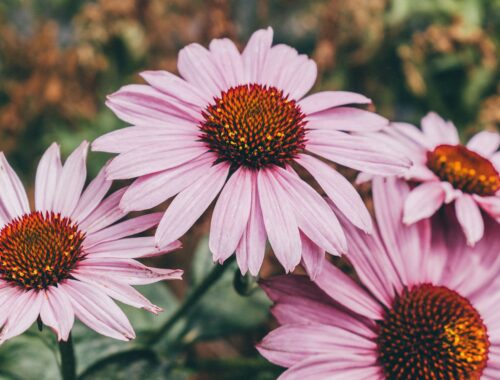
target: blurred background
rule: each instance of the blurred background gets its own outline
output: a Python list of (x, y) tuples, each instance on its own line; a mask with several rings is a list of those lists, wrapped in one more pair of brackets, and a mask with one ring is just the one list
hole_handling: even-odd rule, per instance
[[(188, 43), (197, 42), (206, 45), (212, 38), (231, 37), (241, 48), (255, 29), (271, 25), (275, 32), (275, 43), (286, 43), (313, 57), (318, 64), (319, 74), (316, 89), (350, 90), (363, 93), (374, 100), (373, 109), (390, 119), (417, 124), (424, 113), (433, 110), (454, 121), (465, 138), (479, 129), (496, 129), (500, 123), (500, 0), (481, 1), (473, 0), (308, 0), (95, 0), (3, 0), (0, 4), (0, 148), (27, 184), (32, 183), (37, 160), (52, 141), (60, 142), (64, 156), (84, 139), (91, 140), (104, 133), (125, 126), (104, 105), (105, 96), (125, 84), (141, 81), (137, 73), (145, 69), (160, 69), (176, 72), (177, 51)], [(78, 363), (82, 379), (274, 379), (281, 371), (259, 358), (253, 346), (273, 324), (266, 299), (247, 278), (235, 277), (240, 295), (233, 287), (233, 272), (229, 271), (221, 283), (211, 291), (194, 313), (184, 320), (153, 350), (103, 339), (78, 326), (76, 331)], [(161, 264), (186, 269), (186, 281), (168, 288), (163, 285), (149, 287), (144, 291), (168, 310), (159, 319), (127, 309), (139, 335), (151, 333), (177, 306), (181, 297), (209, 271), (212, 265), (205, 238), (209, 221), (205, 216), (184, 239), (184, 249), (163, 260)], [(0, 379), (58, 379), (55, 356), (40, 345), (54, 348), (51, 334), (34, 331), (0, 349)], [(89, 158), (89, 172), (92, 177), (109, 156), (93, 153)], [(264, 276), (280, 271), (270, 259), (264, 270)], [(114, 355), (105, 360), (99, 359), (109, 354)]]

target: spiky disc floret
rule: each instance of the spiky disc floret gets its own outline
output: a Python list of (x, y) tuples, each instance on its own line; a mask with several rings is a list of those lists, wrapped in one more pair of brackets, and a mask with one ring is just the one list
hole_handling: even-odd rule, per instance
[(257, 84), (235, 86), (224, 92), (209, 105), (203, 113), (204, 121), (200, 124), (201, 138), (218, 156), (220, 161), (229, 161), (234, 167), (244, 166), (252, 168), (260, 168), (270, 164), (283, 166), (304, 149), (305, 143), (305, 116), (295, 101), (287, 98), (280, 89)]
[(491, 162), (487, 159), (461, 145), (444, 145), (437, 146), (433, 151), (427, 153), (427, 166), (443, 181), (449, 182), (453, 187), (467, 193), (485, 196), (494, 195), (497, 190), (500, 189), (500, 176)]
[(377, 341), (380, 361), (387, 380), (405, 380), (409, 379), (430, 380), (478, 380), (487, 364), (489, 347), (489, 341), (486, 328), (479, 314), (466, 298), (445, 287), (423, 284), (406, 289), (394, 301), (391, 309), (387, 310), (384, 320), (380, 322)]
[(43, 213), (36, 211), (13, 220), (0, 231), (0, 272), (1, 278), (27, 289), (45, 289), (52, 285), (56, 285), (61, 281), (68, 277), (82, 255), (81, 247), (85, 236), (70, 219), (51, 212)]

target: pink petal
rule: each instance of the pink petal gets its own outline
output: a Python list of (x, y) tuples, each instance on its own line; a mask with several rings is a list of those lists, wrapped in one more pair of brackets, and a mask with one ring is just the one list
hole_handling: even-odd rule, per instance
[(200, 45), (195, 43), (193, 43), (180, 50), (177, 64), (178, 70), (182, 77), (189, 83), (202, 91), (205, 97), (209, 97), (218, 96), (223, 88), (224, 83), (224, 79), (219, 69), (216, 65), (212, 56), (209, 51)]
[(344, 352), (340, 354), (332, 353), (328, 354), (311, 356), (307, 359), (296, 364), (280, 376), (277, 380), (316, 380), (320, 379), (337, 380), (385, 380), (381, 367), (376, 361), (376, 354), (368, 355), (350, 355)]
[(75, 315), (69, 299), (65, 292), (59, 287), (50, 286), (43, 294), (43, 303), (41, 307), (40, 316), (43, 323), (47, 326), (51, 327), (56, 333), (59, 340), (67, 341), (74, 322)]
[(1, 212), (10, 220), (29, 212), (29, 204), (25, 190), (19, 178), (7, 161), (2, 151), (0, 153), (0, 189), (2, 189), (0, 193), (0, 207), (5, 211)]
[[(298, 52), (294, 49), (287, 45), (279, 44), (272, 47), (267, 51), (264, 64), (265, 70), (261, 70), (260, 77), (261, 82), (278, 88), (284, 91), (285, 94), (288, 94), (287, 86), (290, 82), (290, 71), (285, 69), (290, 61), (291, 62), (297, 60)], [(298, 61), (303, 62), (302, 58)]]
[(134, 85), (126, 85), (116, 92), (108, 96), (106, 104), (119, 118), (135, 126), (156, 126), (169, 125), (177, 119), (183, 120), (182, 125), (186, 121), (190, 121), (195, 123), (201, 118), (201, 113), (198, 107), (181, 102), (177, 99), (161, 92), (148, 85)]
[(154, 257), (180, 248), (182, 244), (178, 241), (175, 241), (167, 246), (160, 248), (155, 245), (154, 237), (146, 237), (124, 238), (119, 240), (104, 242), (85, 249), (85, 252), (91, 257), (123, 258), (137, 258)]
[(146, 266), (133, 259), (105, 258), (97, 258), (93, 257), (82, 261), (74, 271), (75, 274), (86, 276), (91, 279), (96, 276), (102, 276), (110, 278), (114, 281), (131, 285), (142, 285), (149, 284), (164, 280), (182, 279), (183, 270), (178, 270), (155, 268)]
[(388, 125), (388, 120), (383, 117), (371, 112), (359, 109), (348, 107), (338, 107), (316, 113), (312, 115), (308, 115), (308, 122), (307, 127), (314, 129), (337, 130), (359, 132), (378, 132)]
[(343, 105), (352, 104), (370, 104), (371, 100), (363, 95), (351, 92), (339, 91), (323, 91), (311, 95), (299, 101), (299, 105), (304, 113), (309, 116), (316, 116), (312, 114)]
[(292, 60), (288, 61), (285, 65), (281, 67), (283, 73), (281, 77), (281, 81), (279, 88), (283, 89), (285, 93), (288, 93), (291, 99), (301, 99), (313, 86), (317, 77), (317, 67), (316, 63), (305, 55), (299, 55)]
[(373, 355), (377, 348), (376, 343), (351, 332), (336, 327), (317, 324), (305, 324), (303, 325), (294, 325), (282, 326), (274, 330), (265, 337), (258, 347), (259, 352), (270, 361), (281, 366), (290, 367), (297, 363), (310, 357), (337, 352), (344, 352), (350, 355)]
[(320, 288), (334, 300), (338, 302), (353, 312), (368, 318), (376, 320), (382, 319), (384, 312), (382, 306), (377, 301), (350, 278), (339, 269), (328, 263), (314, 281)]
[(432, 147), (442, 144), (458, 145), (460, 142), (458, 134), (456, 127), (450, 122), (443, 119), (437, 114), (433, 112), (429, 112), (422, 120), (421, 123), (423, 132), (426, 136)]
[(297, 162), (310, 172), (329, 197), (338, 208), (353, 224), (367, 232), (371, 233), (373, 227), (371, 217), (361, 197), (349, 181), (335, 170), (324, 163), (308, 155), (300, 155)]
[(476, 202), (472, 196), (468, 194), (463, 194), (462, 196), (456, 199), (455, 204), (456, 215), (466, 237), (468, 245), (473, 246), (483, 237), (484, 231), (484, 222), (479, 208)]
[(127, 341), (135, 338), (135, 334), (131, 325), (126, 316), (120, 309), (105, 293), (90, 285), (76, 280), (66, 280), (63, 286), (64, 290), (69, 297), (76, 315), (82, 322), (90, 328), (103, 335), (117, 339)]
[(190, 228), (209, 206), (223, 187), (229, 172), (229, 165), (222, 163), (214, 166), (207, 170), (205, 175), (201, 176), (192, 184), (176, 196), (165, 213), (158, 227), (155, 238), (158, 245), (163, 246), (172, 242), (180, 237)]
[(128, 179), (166, 170), (185, 163), (198, 157), (208, 150), (200, 141), (182, 139), (176, 143), (166, 144), (158, 144), (147, 147), (139, 147), (121, 154), (116, 157), (111, 161), (106, 169), (106, 174), (108, 179)]
[(483, 210), (484, 210), (500, 224), (500, 196), (494, 196), (482, 197), (475, 195), (473, 197)]
[(62, 168), (59, 146), (54, 142), (46, 151), (39, 162), (36, 175), (35, 186), (35, 204), (36, 210), (43, 211), (48, 211), (52, 209), (53, 199), (57, 184)]
[(262, 210), (264, 223), (269, 241), (276, 256), (287, 272), (292, 271), (300, 261), (301, 255), (301, 244), (299, 231), (296, 219), (291, 204), (287, 201), (287, 197), (283, 198), (283, 192), (275, 176), (273, 169), (269, 170), (261, 169), (258, 174), (257, 178), (259, 198)]
[(472, 137), (467, 144), (467, 148), (476, 152), (484, 157), (489, 157), (495, 153), (498, 149), (500, 145), (500, 135), (498, 132), (482, 131)]
[(163, 127), (147, 126), (122, 128), (99, 137), (92, 144), (92, 151), (102, 151), (112, 153), (123, 153), (141, 147), (145, 149), (150, 146), (155, 146), (159, 143), (164, 143), (170, 145), (180, 140), (183, 141), (197, 140), (199, 133), (194, 122), (188, 128), (180, 126), (175, 129)]
[(275, 177), (281, 185), (283, 189), (281, 198), (284, 200), (288, 199), (288, 203), (295, 206), (293, 209), (299, 228), (315, 243), (330, 253), (335, 254), (347, 251), (347, 243), (342, 229), (334, 213), (327, 205), (325, 200), (309, 185), (298, 176), (280, 168), (277, 168), (273, 171), (277, 174)]
[(85, 231), (87, 235), (97, 232), (123, 218), (127, 213), (122, 210), (118, 207), (120, 201), (127, 188), (121, 188), (109, 196), (102, 202), (99, 205), (88, 217), (79, 224), (80, 228)]
[(445, 199), (445, 193), (440, 182), (427, 182), (418, 186), (410, 192), (405, 202), (403, 220), (405, 224), (412, 224), (418, 221), (431, 216), (441, 207)]
[(360, 135), (350, 135), (346, 133), (332, 130), (311, 130), (307, 135), (309, 140), (306, 149), (339, 164), (362, 171), (380, 175), (402, 175), (411, 163), (407, 158), (398, 154), (398, 152), (392, 151), (385, 146), (378, 144), (374, 144), (373, 140), (368, 139)]
[(224, 83), (227, 88), (236, 86), (245, 82), (245, 78), (242, 58), (238, 50), (232, 41), (226, 38), (221, 39), (213, 39), (210, 44), (209, 47), (212, 57), (215, 63), (219, 68), (224, 77)]
[(247, 268), (253, 276), (256, 276), (260, 270), (265, 253), (267, 235), (266, 234), (259, 198), (257, 183), (257, 173), (251, 173), (251, 206), (250, 213), (246, 227), (236, 250), (238, 265), (242, 273), (246, 273)]
[(80, 222), (84, 220), (88, 215), (92, 213), (102, 200), (112, 185), (112, 181), (106, 180), (105, 175), (106, 165), (100, 171), (96, 177), (92, 180), (83, 193), (71, 217), (76, 221)]
[(157, 225), (163, 214), (159, 212), (136, 217), (119, 223), (94, 233), (88, 235), (83, 242), (83, 248), (87, 249), (97, 244), (109, 241), (121, 239), (122, 237), (131, 236), (147, 230)]
[(196, 158), (176, 167), (160, 172), (143, 176), (134, 181), (124, 195), (120, 203), (120, 207), (127, 212), (144, 210), (152, 208), (158, 205), (167, 199), (182, 191), (194, 182), (208, 170), (216, 159), (212, 153), (208, 152)]
[(495, 167), (498, 173), (499, 171), (500, 173), (500, 152), (496, 152), (498, 153), (494, 153), (490, 158), (491, 163), (492, 162)]
[(35, 321), (38, 318), (43, 300), (43, 293), (33, 290), (22, 292), (16, 300), (8, 310), (8, 316), (4, 325), (2, 326), (0, 334), (0, 344), (11, 338), (21, 334), (29, 328)]
[(262, 77), (264, 70), (267, 54), (269, 54), (273, 38), (273, 31), (271, 27), (259, 30), (253, 33), (248, 42), (242, 54), (243, 62), (246, 75), (246, 81), (250, 83), (262, 83)]
[(301, 233), (302, 251), (302, 262), (305, 269), (311, 280), (315, 280), (318, 275), (321, 271), (325, 262), (325, 250), (318, 246), (313, 242), (305, 235)]
[(224, 262), (235, 250), (240, 240), (247, 225), (251, 206), (252, 191), (251, 170), (241, 167), (231, 176), (223, 188), (214, 208), (211, 223), (209, 241), (209, 246), (212, 253), (214, 261)]
[(106, 276), (100, 276), (97, 272), (96, 275), (86, 275), (74, 274), (75, 278), (92, 286), (97, 286), (98, 288), (109, 296), (125, 304), (138, 308), (142, 308), (151, 312), (152, 313), (157, 314), (163, 310), (152, 303), (146, 298), (139, 293), (139, 292), (129, 285), (118, 282)]
[(211, 101), (211, 98), (207, 97), (199, 91), (196, 87), (175, 75), (166, 71), (159, 70), (155, 71), (145, 71), (140, 73), (140, 76), (156, 89), (172, 97), (176, 97), (181, 101), (203, 108), (205, 107), (207, 101)]
[(86, 160), (88, 149), (88, 142), (84, 141), (67, 159), (62, 169), (54, 196), (53, 211), (60, 212), (62, 216), (66, 216), (70, 217), (78, 204), (86, 179)]

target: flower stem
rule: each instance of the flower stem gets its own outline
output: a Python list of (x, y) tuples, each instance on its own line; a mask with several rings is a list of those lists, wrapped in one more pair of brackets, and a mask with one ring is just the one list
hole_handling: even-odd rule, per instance
[(227, 268), (231, 266), (235, 259), (235, 255), (233, 255), (221, 265), (216, 265), (197, 287), (193, 289), (191, 293), (186, 298), (182, 304), (177, 310), (165, 323), (149, 341), (150, 344), (155, 344), (176, 324), (179, 319), (192, 309), (209, 290), (222, 276)]
[(67, 341), (59, 341), (59, 349), (61, 357), (61, 371), (63, 380), (76, 380), (76, 363), (73, 345), (72, 338), (71, 334), (70, 334)]

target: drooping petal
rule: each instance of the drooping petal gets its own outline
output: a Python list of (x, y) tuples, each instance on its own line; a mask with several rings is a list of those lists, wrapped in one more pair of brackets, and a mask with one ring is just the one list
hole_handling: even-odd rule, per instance
[(142, 285), (149, 284), (163, 280), (172, 279), (182, 279), (183, 270), (164, 269), (148, 267), (132, 259), (108, 258), (89, 258), (82, 261), (74, 271), (75, 274), (79, 274), (90, 278), (94, 275), (112, 278), (114, 281), (131, 285)]
[(56, 332), (58, 340), (66, 341), (73, 326), (75, 317), (73, 308), (69, 299), (65, 292), (59, 287), (50, 286), (43, 294), (43, 302), (41, 307), (40, 316), (43, 323), (51, 328)]
[(481, 208), (485, 211), (499, 223), (500, 223), (500, 196), (492, 196), (484, 197), (473, 195), (474, 198)]
[(62, 216), (70, 217), (75, 209), (80, 199), (85, 182), (87, 173), (86, 168), (86, 160), (88, 149), (88, 142), (84, 141), (67, 159), (62, 169), (54, 196), (53, 211), (61, 213)]
[(39, 211), (48, 211), (52, 209), (53, 202), (53, 198), (55, 194), (56, 188), (62, 169), (59, 145), (53, 143), (46, 151), (42, 157), (38, 165), (37, 170), (35, 184), (35, 208)]
[(296, 219), (290, 203), (282, 195), (281, 187), (277, 181), (272, 170), (260, 170), (257, 178), (259, 198), (263, 216), (264, 223), (269, 241), (276, 256), (287, 272), (291, 271), (299, 264), (301, 256), (301, 244), (299, 231)]
[(105, 177), (105, 172), (106, 166), (104, 166), (83, 192), (77, 205), (72, 215), (72, 219), (78, 222), (83, 221), (88, 215), (92, 213), (102, 200), (109, 190), (113, 182), (108, 180)]
[(405, 202), (403, 221), (407, 224), (411, 224), (428, 217), (432, 216), (442, 205), (445, 199), (445, 193), (440, 182), (428, 182), (420, 185), (410, 192)]
[(114, 302), (103, 292), (88, 284), (74, 280), (66, 280), (62, 287), (70, 299), (73, 308), (78, 319), (90, 328), (103, 335), (111, 337), (120, 340), (127, 341), (135, 338), (135, 334), (131, 325), (126, 316)]
[(10, 220), (29, 212), (29, 205), (27, 196), (24, 188), (19, 178), (7, 161), (2, 151), (0, 153), (0, 206), (7, 215), (5, 215)]
[(170, 243), (182, 236), (197, 220), (209, 206), (223, 187), (229, 171), (229, 165), (222, 163), (209, 168), (205, 174), (176, 196), (165, 213), (158, 227), (155, 238), (157, 243), (160, 247)]
[(363, 95), (351, 92), (339, 91), (323, 91), (308, 96), (299, 102), (300, 109), (309, 117), (315, 117), (313, 114), (319, 112), (343, 105), (352, 104), (370, 104), (371, 100)]
[(500, 145), (500, 134), (497, 132), (483, 131), (476, 134), (471, 138), (467, 144), (467, 148), (476, 152), (484, 157), (489, 157), (495, 153), (498, 149)]
[(39, 316), (43, 300), (43, 293), (31, 289), (30, 291), (22, 292), (9, 309), (7, 319), (0, 331), (0, 344), (11, 338), (21, 334), (31, 326)]
[(303, 154), (298, 157), (297, 162), (303, 166), (306, 170), (310, 172), (329, 197), (338, 208), (353, 224), (367, 232), (370, 233), (373, 227), (371, 217), (361, 197), (348, 180), (332, 168), (311, 156)]
[(433, 112), (430, 112), (422, 119), (421, 123), (423, 132), (426, 136), (428, 141), (432, 144), (432, 147), (442, 144), (458, 145), (460, 142), (458, 134), (456, 127), (450, 122), (443, 119), (437, 114)]
[(211, 222), (209, 241), (209, 246), (212, 253), (214, 261), (224, 262), (235, 250), (242, 236), (247, 224), (250, 212), (252, 192), (251, 170), (241, 167), (229, 179), (221, 192), (214, 209)]
[(474, 246), (483, 236), (484, 232), (484, 222), (479, 208), (476, 202), (472, 196), (468, 194), (464, 194), (455, 200), (455, 205), (456, 215), (458, 220), (467, 239), (467, 242), (470, 246)]
[(360, 109), (349, 107), (337, 107), (310, 115), (308, 115), (308, 122), (307, 127), (313, 129), (335, 130), (344, 131), (361, 132), (365, 133), (370, 132), (376, 132), (380, 131), (389, 124), (388, 120), (378, 114)]
[(253, 276), (257, 275), (261, 267), (265, 253), (267, 235), (265, 229), (259, 197), (257, 183), (257, 173), (251, 173), (251, 208), (247, 224), (236, 250), (237, 261), (242, 273), (246, 273), (247, 268)]
[(143, 176), (134, 181), (125, 193), (120, 203), (120, 207), (126, 211), (139, 211), (149, 209), (158, 205), (162, 202), (180, 192), (197, 180), (201, 176), (211, 167), (216, 158), (212, 153), (207, 152), (196, 158), (176, 167), (152, 174)]
[(95, 233), (89, 234), (85, 239), (83, 243), (83, 248), (87, 249), (97, 244), (109, 241), (121, 239), (122, 237), (134, 235), (147, 230), (157, 225), (163, 214), (159, 212), (140, 216), (119, 223), (101, 230)]
[(318, 275), (321, 271), (325, 262), (325, 250), (320, 247), (313, 242), (305, 235), (301, 232), (302, 252), (302, 262), (305, 269), (311, 280), (315, 280)]
[(106, 177), (109, 179), (128, 179), (166, 170), (183, 164), (200, 156), (208, 150), (201, 142), (193, 140), (181, 140), (176, 143), (164, 144), (157, 144), (153, 146), (143, 147), (139, 147), (121, 154), (114, 158), (109, 164), (106, 169)]

